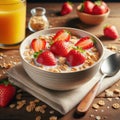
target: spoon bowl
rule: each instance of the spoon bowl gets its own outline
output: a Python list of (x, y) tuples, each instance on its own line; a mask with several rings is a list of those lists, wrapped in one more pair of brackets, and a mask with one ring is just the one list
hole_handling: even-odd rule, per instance
[(101, 70), (102, 74), (107, 74), (105, 75), (110, 77), (114, 75), (119, 71), (120, 67), (120, 54), (118, 53), (114, 53), (116, 54), (113, 54), (107, 57), (103, 62), (101, 66)]

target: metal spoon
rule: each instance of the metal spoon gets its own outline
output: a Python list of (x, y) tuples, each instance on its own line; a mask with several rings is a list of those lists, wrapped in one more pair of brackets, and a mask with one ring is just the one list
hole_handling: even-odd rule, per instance
[(101, 66), (101, 72), (103, 75), (101, 78), (93, 87), (89, 92), (83, 99), (77, 107), (77, 109), (75, 108), (73, 109), (63, 117), (59, 120), (68, 120), (72, 119), (73, 120), (77, 120), (74, 118), (78, 118), (77, 119), (82, 116), (87, 112), (95, 97), (101, 85), (101, 83), (105, 77), (110, 77), (116, 74), (120, 69), (120, 53), (117, 53), (113, 54), (107, 57), (103, 62)]
[(83, 114), (87, 112), (96, 95), (98, 91), (99, 87), (100, 89), (101, 83), (105, 77), (111, 77), (117, 73), (120, 69), (120, 54), (118, 53), (114, 53), (116, 54), (113, 54), (107, 57), (103, 62), (101, 66), (101, 72), (103, 75), (100, 80), (96, 83), (90, 91), (83, 99), (80, 103), (77, 108), (77, 113)]

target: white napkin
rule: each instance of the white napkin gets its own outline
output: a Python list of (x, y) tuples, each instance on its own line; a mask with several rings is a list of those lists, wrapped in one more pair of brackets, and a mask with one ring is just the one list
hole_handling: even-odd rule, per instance
[[(17, 86), (21, 88), (31, 94), (37, 98), (41, 100), (58, 111), (62, 114), (66, 114), (68, 112), (79, 103), (82, 99), (89, 91), (94, 85), (101, 77), (102, 76), (99, 70), (95, 77), (88, 82), (82, 85), (80, 88), (68, 91), (56, 91), (47, 89), (37, 84), (32, 80), (31, 79), (24, 70), (21, 63), (19, 64), (12, 68), (7, 71), (9, 78), (10, 82), (11, 81)], [(111, 77), (105, 78), (102, 84), (102, 86), (99, 90), (98, 94), (112, 85), (120, 79), (120, 70), (115, 76)], [(103, 57), (106, 57), (114, 52), (107, 50), (106, 49), (105, 56)]]

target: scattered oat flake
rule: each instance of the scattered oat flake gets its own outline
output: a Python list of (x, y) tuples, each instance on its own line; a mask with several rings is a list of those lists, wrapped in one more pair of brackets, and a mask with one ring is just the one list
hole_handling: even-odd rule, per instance
[(115, 97), (115, 100), (119, 100), (119, 97)]
[(9, 106), (10, 108), (14, 108), (15, 106), (15, 104), (10, 104)]
[(22, 108), (23, 106), (23, 104), (20, 104), (16, 106), (17, 111), (18, 110)]
[(91, 106), (95, 109), (98, 109), (99, 107), (99, 105), (95, 103)]
[(48, 119), (51, 120), (57, 120), (57, 117), (56, 116), (52, 116)]
[(114, 89), (114, 93), (116, 94), (120, 94), (120, 89), (116, 89), (118, 88)]
[(54, 114), (55, 111), (54, 110), (50, 110), (49, 114), (50, 112), (50, 114)]
[(111, 106), (107, 106), (107, 109), (111, 108), (109, 107)]
[(115, 103), (111, 106), (115, 109), (116, 109), (120, 108), (120, 104), (119, 103)]
[(16, 95), (16, 99), (19, 100), (22, 98), (22, 94), (20, 93)]
[(45, 108), (44, 108), (41, 106), (36, 106), (35, 109), (36, 112), (41, 112), (43, 115), (45, 112)]
[(35, 103), (39, 103), (41, 101), (39, 99), (35, 99), (34, 101)]
[(36, 119), (34, 120), (41, 120), (41, 116), (36, 116)]
[(101, 111), (102, 112), (104, 112), (103, 108)]
[(97, 104), (101, 106), (104, 106), (105, 104), (106, 103), (102, 100), (99, 100)]
[(112, 101), (112, 98), (107, 98), (107, 100)]
[(28, 112), (32, 112), (34, 109), (35, 108), (30, 105), (29, 105), (27, 106), (26, 107), (26, 111)]
[(101, 120), (101, 117), (100, 116), (96, 116), (95, 119), (97, 120)]
[(95, 116), (92, 114), (89, 116), (93, 118)]
[(105, 93), (106, 97), (113, 97), (113, 91), (107, 90), (105, 90)]
[(26, 100), (20, 100), (22, 101), (17, 101), (17, 104), (16, 109), (18, 110), (22, 108), (26, 103)]

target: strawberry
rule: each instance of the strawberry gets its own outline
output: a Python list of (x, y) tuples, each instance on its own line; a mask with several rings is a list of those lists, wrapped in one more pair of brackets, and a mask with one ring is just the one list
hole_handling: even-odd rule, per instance
[(74, 49), (70, 50), (71, 51), (67, 54), (66, 59), (69, 65), (74, 66), (80, 65), (84, 63), (86, 59), (84, 55), (80, 52), (79, 47), (78, 49)]
[(82, 11), (89, 14), (92, 14), (93, 9), (94, 5), (94, 3), (90, 1), (86, 0), (88, 1), (83, 2), (82, 6), (83, 4), (82, 8), (83, 10)]
[(104, 30), (103, 28), (104, 36), (105, 36), (112, 39), (117, 39), (119, 36), (118, 32), (115, 26), (113, 25), (109, 25), (105, 26)]
[(46, 46), (46, 42), (43, 38), (43, 40), (33, 39), (30, 46), (31, 46), (31, 47), (35, 52), (39, 52), (41, 50), (45, 49)]
[(36, 60), (38, 63), (48, 66), (52, 66), (56, 65), (56, 60), (54, 55), (51, 51), (47, 50), (45, 51), (44, 51), (38, 55), (38, 56)]
[(94, 46), (94, 44), (93, 39), (92, 41), (90, 37), (84, 37), (80, 38), (80, 40), (74, 45), (77, 46), (78, 46), (83, 49), (89, 49)]
[(96, 3), (95, 1), (95, 6), (93, 8), (93, 13), (94, 15), (98, 15), (106, 13), (108, 10), (107, 4), (105, 4), (105, 3), (101, 1), (97, 1)]
[(2, 107), (6, 107), (8, 105), (15, 95), (16, 91), (16, 89), (12, 84), (8, 83), (7, 84), (5, 83), (1, 83), (0, 86), (0, 106)]
[(54, 42), (51, 46), (50, 49), (55, 55), (64, 57), (68, 54), (68, 50), (67, 43), (64, 41), (58, 41)]
[(54, 41), (61, 40), (65, 41), (69, 41), (71, 37), (70, 33), (65, 30), (59, 30), (55, 35), (53, 38)]
[(61, 15), (66, 15), (70, 13), (71, 11), (72, 13), (73, 8), (71, 3), (69, 2), (64, 2), (62, 6), (61, 13), (60, 11)]
[(103, 1), (100, 1), (103, 6), (105, 6), (107, 12), (108, 9), (108, 5)]

